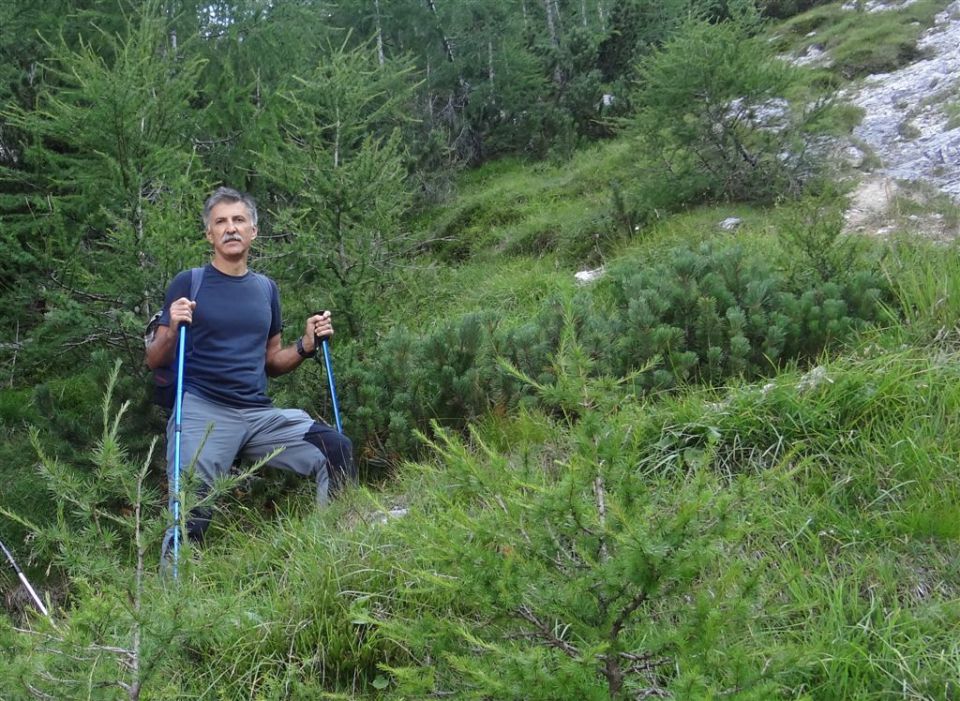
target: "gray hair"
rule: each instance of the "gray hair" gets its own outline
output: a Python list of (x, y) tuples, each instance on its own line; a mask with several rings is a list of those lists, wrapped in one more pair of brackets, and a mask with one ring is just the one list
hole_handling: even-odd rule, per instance
[(250, 195), (228, 187), (221, 186), (215, 190), (205, 202), (202, 218), (205, 230), (209, 229), (211, 212), (213, 208), (222, 202), (234, 203), (241, 202), (246, 206), (253, 225), (257, 226), (258, 218), (256, 203)]

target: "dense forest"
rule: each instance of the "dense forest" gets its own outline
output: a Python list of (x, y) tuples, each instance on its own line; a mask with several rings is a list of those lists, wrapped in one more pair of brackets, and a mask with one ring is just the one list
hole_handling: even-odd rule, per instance
[[(956, 251), (907, 240), (847, 236), (843, 216), (852, 168), (836, 158), (864, 113), (837, 98), (837, 90), (922, 57), (916, 40), (946, 3), (923, 0), (884, 12), (814, 0), (246, 0), (234, 2), (5, 0), (0, 11), (0, 531), (51, 610), (39, 614), (13, 569), (0, 571), (0, 699), (633, 698), (953, 698), (957, 693), (957, 516), (956, 366)], [(307, 314), (330, 308), (338, 325), (332, 351), (345, 430), (354, 440), (362, 485), (323, 511), (314, 508), (306, 488), (258, 466), (243, 465), (209, 497), (221, 513), (205, 547), (190, 548), (179, 584), (159, 575), (159, 541), (166, 524), (162, 412), (151, 404), (142, 337), (173, 275), (208, 258), (200, 215), (205, 197), (221, 183), (251, 193), (260, 209), (260, 231), (250, 264), (280, 285), (287, 344)], [(270, 383), (274, 401), (332, 420), (327, 378), (320, 362)], [(895, 203), (901, 229), (930, 211), (952, 227), (960, 217), (953, 202), (921, 191)], [(818, 36), (832, 61), (808, 67), (785, 59)]]

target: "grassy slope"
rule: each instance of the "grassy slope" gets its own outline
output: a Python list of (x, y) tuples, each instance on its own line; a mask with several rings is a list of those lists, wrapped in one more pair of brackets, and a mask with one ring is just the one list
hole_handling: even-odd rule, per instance
[[(947, 331), (931, 346), (938, 329), (954, 329), (960, 312), (943, 294), (960, 283), (960, 266), (940, 251), (902, 247), (891, 252), (889, 268), (915, 306), (909, 323), (872, 332), (808, 373), (790, 369), (767, 382), (685, 392), (644, 401), (599, 382), (570, 378), (574, 402), (555, 398), (555, 410), (486, 418), (467, 441), (440, 439), (435, 459), (407, 467), (387, 493), (362, 492), (327, 514), (298, 510), (250, 528), (254, 514), (238, 512), (189, 575), (194, 632), (186, 637), (198, 663), (173, 685), (208, 698), (213, 689), (234, 699), (255, 689), (261, 698), (283, 698), (281, 679), (305, 699), (332, 687), (363, 697), (422, 698), (435, 691), (495, 698), (603, 698), (608, 684), (591, 650), (610, 650), (610, 616), (594, 610), (612, 583), (641, 583), (651, 593), (621, 633), (617, 648), (667, 661), (664, 667), (626, 676), (632, 694), (665, 690), (679, 698), (953, 698), (960, 655), (954, 633), (960, 620), (960, 521), (955, 506), (960, 495), (960, 381), (956, 333)], [(707, 210), (678, 220), (662, 234), (682, 235), (691, 219), (726, 213)], [(391, 520), (386, 513), (401, 505), (408, 515)], [(578, 653), (560, 652), (560, 638)], [(629, 604), (610, 595), (620, 612)]]
[[(336, 689), (331, 698), (425, 698), (438, 691), (466, 698), (606, 698), (610, 684), (596, 656), (614, 649), (658, 662), (624, 677), (626, 695), (667, 692), (678, 698), (953, 698), (960, 655), (954, 633), (960, 621), (958, 419), (960, 404), (956, 326), (960, 313), (960, 265), (940, 249), (892, 246), (886, 263), (911, 311), (906, 321), (874, 332), (821, 362), (818, 374), (789, 369), (768, 382), (639, 398), (571, 370), (564, 393), (549, 399), (550, 410), (489, 417), (475, 426), (470, 440), (439, 439), (433, 459), (406, 467), (385, 492), (363, 490), (325, 513), (296, 498), (281, 512), (265, 518), (235, 502), (227, 504), (213, 540), (184, 570), (185, 587), (174, 590), (149, 577), (146, 598), (152, 635), (162, 640), (177, 628), (182, 656), (163, 655), (147, 685), (149, 698), (320, 698)], [(418, 318), (413, 298), (409, 311), (423, 323), (491, 303), (519, 317), (543, 295), (568, 289), (574, 266), (545, 256), (465, 263), (419, 283), (438, 305)], [(608, 264), (641, 263), (666, 246), (722, 235), (715, 223), (733, 213), (746, 221), (738, 235), (769, 246), (786, 210), (708, 207), (662, 220), (643, 241), (623, 241)], [(96, 638), (123, 642), (128, 633), (121, 589), (116, 604), (89, 604), (74, 630), (97, 630)], [(623, 581), (649, 592), (612, 643), (610, 622), (634, 600), (617, 593)], [(467, 186), (466, 197), (483, 198), (500, 176)], [(86, 667), (71, 669), (60, 655), (57, 674), (84, 677)], [(522, 271), (521, 291), (511, 294), (510, 271)], [(506, 176), (520, 182), (526, 167), (516, 164)], [(11, 651), (30, 643), (7, 637)], [(613, 603), (606, 615), (596, 608), (603, 599)], [(399, 519), (387, 514), (400, 506), (409, 511)], [(574, 350), (564, 362), (576, 369)]]
[[(768, 382), (639, 398), (578, 374), (574, 339), (569, 347), (566, 395), (552, 397), (553, 408), (485, 418), (466, 441), (439, 439), (433, 460), (406, 467), (386, 492), (363, 490), (326, 513), (316, 513), (300, 500), (266, 521), (232, 502), (212, 542), (183, 573), (188, 585), (173, 591), (151, 576), (147, 583), (147, 618), (160, 641), (179, 625), (183, 655), (160, 654), (145, 695), (151, 698), (317, 698), (335, 688), (337, 698), (424, 698), (434, 692), (493, 698), (606, 698), (610, 681), (596, 656), (615, 651), (650, 653), (657, 663), (627, 675), (626, 693), (668, 691), (678, 698), (956, 698), (960, 655), (954, 632), (960, 620), (960, 515), (958, 335), (960, 272), (954, 253), (907, 244), (890, 247), (886, 264), (907, 310), (906, 319), (867, 335), (822, 362), (816, 374), (790, 368)], [(790, 210), (711, 206), (665, 218), (634, 238), (611, 222), (609, 173), (623, 173), (632, 156), (628, 140), (580, 152), (570, 167), (497, 163), (465, 177), (456, 203), (425, 215), (420, 225), (435, 244), (436, 259), (411, 274), (395, 315), (416, 328), (484, 306), (519, 320), (552, 294), (570, 294), (575, 269), (605, 264), (641, 264), (669, 246), (722, 236), (715, 223), (732, 214), (745, 219), (737, 235), (775, 249), (777, 229)], [(100, 641), (128, 638), (122, 585), (115, 605), (94, 597), (73, 625)], [(615, 642), (611, 622), (637, 598), (617, 599), (616, 584), (628, 581), (649, 589)], [(0, 642), (26, 655), (33, 645), (0, 626)], [(70, 677), (71, 661), (58, 656), (59, 674)], [(388, 518), (391, 507), (409, 509), (403, 518)], [(606, 617), (596, 607), (602, 599), (613, 603)]]

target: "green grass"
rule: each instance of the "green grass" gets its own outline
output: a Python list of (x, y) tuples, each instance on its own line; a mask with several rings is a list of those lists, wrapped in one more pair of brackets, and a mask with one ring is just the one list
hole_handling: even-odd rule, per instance
[(960, 127), (960, 102), (954, 101), (945, 105), (945, 109), (948, 119), (947, 128), (952, 130)]
[(491, 311), (497, 314), (502, 322), (513, 323), (526, 318), (546, 300), (556, 295), (566, 296), (574, 287), (573, 269), (558, 268), (554, 261), (540, 258), (506, 257), (499, 261), (477, 262), (458, 267), (446, 267), (435, 265), (411, 271), (405, 278), (397, 299), (396, 316), (398, 323), (412, 330), (425, 332), (442, 319), (455, 319), (476, 311)]
[[(362, 491), (323, 514), (303, 507), (265, 519), (235, 503), (216, 529), (213, 541), (185, 571), (187, 585), (176, 593), (152, 592), (151, 613), (180, 609), (184, 655), (165, 658), (152, 689), (194, 698), (420, 698), (435, 693), (502, 698), (604, 698), (609, 684), (594, 655), (608, 649), (611, 620), (596, 607), (604, 592), (616, 602), (620, 586), (650, 587), (651, 596), (619, 628), (617, 648), (667, 661), (656, 674), (627, 674), (628, 689), (659, 689), (677, 696), (703, 698), (736, 686), (742, 698), (950, 698), (960, 654), (953, 632), (960, 621), (960, 530), (954, 506), (960, 495), (960, 431), (960, 359), (955, 352), (882, 346), (872, 337), (847, 356), (823, 361), (819, 384), (798, 371), (787, 371), (768, 383), (686, 392), (646, 403), (590, 381), (579, 388), (593, 407), (572, 423), (536, 411), (485, 419), (465, 442), (451, 436), (437, 441), (434, 458), (406, 467), (387, 492)], [(575, 653), (558, 651), (549, 630), (558, 630)], [(407, 516), (387, 518), (390, 507), (407, 507)], [(530, 622), (538, 617), (551, 622), (546, 630)], [(598, 500), (597, 478), (603, 479), (603, 507)]]
[(950, 340), (957, 336), (957, 322), (960, 316), (960, 265), (954, 252), (935, 246), (915, 246), (912, 242), (903, 241), (896, 245), (895, 254), (890, 256), (884, 267), (898, 298), (897, 308), (890, 312), (903, 320), (903, 329), (913, 343), (921, 343), (931, 339)]
[(891, 209), (897, 221), (909, 231), (908, 222), (914, 217), (922, 220), (932, 218), (940, 220), (945, 233), (948, 237), (960, 227), (960, 206), (947, 194), (938, 190), (935, 186), (921, 183), (908, 183), (903, 185), (893, 199)]
[(458, 184), (458, 195), (454, 201), (424, 215), (415, 224), (424, 234), (426, 245), (447, 263), (471, 259), (498, 258), (504, 254), (536, 257), (552, 256), (569, 262), (596, 255), (597, 240), (609, 237), (612, 226), (609, 220), (613, 181), (631, 177), (635, 149), (628, 138), (592, 147), (576, 154), (570, 162), (561, 166), (544, 163), (529, 165), (510, 159), (486, 165), (464, 176)]

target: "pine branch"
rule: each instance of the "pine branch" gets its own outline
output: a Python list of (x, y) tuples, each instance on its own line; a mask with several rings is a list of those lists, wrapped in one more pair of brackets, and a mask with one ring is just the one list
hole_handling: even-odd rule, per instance
[[(103, 645), (95, 643), (91, 643), (85, 646), (86, 650), (98, 653), (106, 653), (123, 657), (131, 657), (135, 653), (131, 650), (126, 648), (115, 646)], [(48, 643), (68, 644), (68, 641), (60, 637), (38, 631), (14, 627), (13, 630), (18, 633), (41, 637)], [(56, 648), (49, 648), (52, 652), (69, 657), (66, 653)], [(72, 659), (81, 660), (82, 658), (75, 657)]]
[(58, 701), (58, 697), (55, 697), (45, 693), (38, 689), (30, 683), (26, 683), (26, 687), (28, 691), (33, 697), (42, 701)]
[(103, 689), (117, 687), (126, 689), (129, 685), (123, 682), (90, 682), (59, 678), (45, 671), (40, 671), (37, 675), (44, 680), (62, 687), (74, 687), (85, 686), (89, 688)]
[[(606, 519), (605, 488), (602, 473), (598, 472), (594, 485), (594, 489), (597, 501), (598, 518), (600, 527), (599, 546), (599, 554), (601, 562), (605, 562), (609, 560), (609, 555), (605, 536), (606, 530)], [(603, 462), (601, 461), (599, 468), (602, 470)]]
[(123, 306), (123, 301), (118, 298), (90, 292), (72, 287), (59, 279), (55, 272), (51, 271), (48, 276), (54, 283), (74, 296), (85, 300), (96, 302), (101, 302), (109, 305), (114, 308)]
[(648, 595), (646, 591), (640, 590), (633, 598), (630, 602), (621, 612), (615, 620), (611, 628), (611, 640), (616, 640), (624, 627), (629, 617), (648, 600)]
[[(574, 549), (573, 553), (565, 547), (549, 522), (545, 520), (544, 527), (557, 550), (557, 554), (551, 558), (551, 562), (556, 566), (559, 571), (564, 572), (568, 571), (568, 563), (574, 571), (588, 569), (588, 566), (577, 554)], [(566, 563), (560, 559), (561, 554), (566, 557)]]
[(535, 635), (549, 646), (559, 650), (574, 659), (580, 659), (581, 655), (580, 651), (574, 646), (556, 635), (553, 628), (537, 616), (529, 606), (523, 604), (515, 611), (521, 618), (531, 624), (535, 629)]

